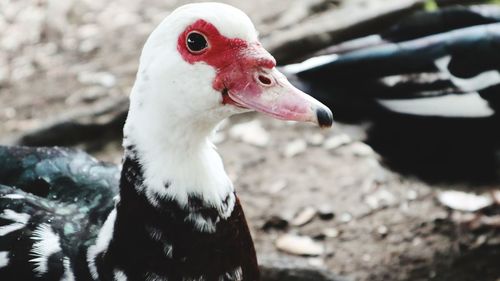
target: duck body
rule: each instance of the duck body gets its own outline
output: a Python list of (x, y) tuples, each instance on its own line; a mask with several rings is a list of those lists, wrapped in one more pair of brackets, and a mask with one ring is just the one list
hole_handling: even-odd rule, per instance
[[(142, 184), (143, 174), (136, 159), (126, 157), (120, 179), (120, 171), (117, 166), (99, 162), (82, 151), (60, 148), (2, 147), (0, 148), (1, 166), (10, 168), (2, 170), (0, 181), (0, 208), (2, 209), (0, 231), (1, 250), (4, 266), (0, 267), (1, 280), (96, 280), (93, 276), (99, 276), (99, 280), (200, 280), (258, 280), (258, 268), (252, 241), (240, 203), (237, 201), (229, 218), (221, 219), (213, 207), (204, 205), (203, 200), (194, 196), (190, 198), (187, 208), (179, 206), (175, 201), (159, 200), (160, 206), (152, 206), (144, 195), (137, 192), (136, 185)], [(196, 215), (211, 221), (221, 221), (215, 231), (201, 232), (194, 226), (185, 222)], [(98, 234), (103, 225), (107, 225), (110, 236), (106, 246), (106, 251), (101, 253), (97, 242)], [(89, 250), (97, 254), (89, 261)], [(120, 233), (116, 238), (112, 233)]]
[(130, 105), (124, 130), (123, 146), (124, 150), (123, 164), (121, 168), (99, 162), (83, 152), (60, 148), (0, 147), (0, 276), (0, 280), (95, 281), (260, 281), (255, 250), (241, 205), (219, 155), (209, 138), (220, 122), (229, 116), (254, 110), (279, 119), (317, 123), (323, 127), (332, 125), (332, 113), (326, 106), (292, 86), (276, 68), (276, 61), (259, 43), (256, 30), (249, 18), (236, 8), (221, 3), (200, 3), (182, 6), (170, 14), (150, 35), (142, 52), (136, 79), (130, 98)]

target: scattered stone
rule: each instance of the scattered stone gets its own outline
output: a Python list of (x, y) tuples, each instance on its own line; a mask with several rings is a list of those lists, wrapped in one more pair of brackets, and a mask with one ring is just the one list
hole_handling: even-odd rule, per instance
[(307, 260), (309, 265), (313, 266), (314, 267), (324, 267), (324, 260), (322, 258), (314, 257), (312, 258), (308, 258)]
[(384, 225), (380, 225), (382, 226), (377, 227), (376, 231), (378, 235), (383, 238), (386, 237), (389, 231), (389, 229)]
[(306, 256), (319, 256), (324, 254), (324, 247), (320, 243), (316, 242), (311, 238), (307, 236), (301, 236), (293, 234), (287, 234), (280, 237), (276, 240), (276, 246), (279, 250), (293, 255)]
[(409, 201), (413, 201), (417, 199), (418, 197), (418, 192), (415, 190), (411, 189), (407, 192), (407, 196), (406, 197)]
[(474, 242), (472, 246), (472, 248), (478, 248), (484, 245), (487, 241), (488, 240), (488, 236), (483, 234), (484, 235), (479, 235)]
[(77, 78), (80, 83), (88, 85), (100, 85), (107, 88), (110, 88), (116, 85), (116, 77), (112, 74), (108, 72), (80, 72)]
[(278, 180), (271, 185), (269, 189), (269, 192), (273, 194), (276, 194), (280, 192), (284, 189), (286, 188), (287, 184), (288, 183), (284, 180)]
[(83, 40), (79, 45), (78, 50), (82, 53), (90, 53), (96, 51), (99, 47), (99, 43), (97, 40), (91, 39), (85, 39), (87, 40)]
[(292, 225), (297, 226), (302, 226), (312, 221), (316, 215), (317, 214), (317, 210), (315, 208), (311, 207), (306, 207), (295, 216), (291, 222)]
[(87, 39), (89, 38), (98, 36), (100, 33), (102, 28), (100, 27), (96, 24), (87, 24), (79, 26), (76, 32), (78, 37), (81, 39)]
[(266, 147), (270, 141), (270, 137), (268, 133), (262, 126), (260, 120), (254, 120), (249, 122), (237, 124), (235, 125), (229, 130), (229, 134), (231, 138), (259, 147)]
[(306, 136), (307, 143), (313, 146), (319, 146), (323, 144), (325, 140), (325, 138), (322, 134), (316, 133), (314, 133), (314, 134)]
[(76, 92), (72, 94), (67, 98), (66, 97), (65, 103), (68, 105), (77, 105), (80, 103), (91, 103), (96, 101), (109, 95), (109, 91), (99, 86), (92, 86), (87, 88), (86, 88)]
[(325, 220), (330, 220), (334, 218), (335, 216), (335, 214), (333, 210), (330, 205), (324, 204), (322, 205), (320, 205), (318, 209), (318, 215), (320, 219)]
[(288, 143), (285, 147), (284, 151), (283, 152), (284, 156), (288, 158), (291, 158), (302, 153), (307, 149), (307, 142), (301, 139), (297, 139), (293, 141)]
[(290, 222), (291, 221), (293, 220), (296, 215), (296, 210), (290, 209), (285, 209), (281, 211), (279, 215), (283, 218)]
[(440, 192), (437, 196), (438, 201), (445, 206), (452, 209), (457, 210), (469, 212), (474, 212), (490, 206), (494, 203), (492, 197), (488, 194), (476, 194), (450, 190), (451, 191)]
[(396, 203), (397, 199), (392, 193), (385, 189), (380, 189), (375, 192), (365, 197), (364, 202), (372, 209), (377, 209), (379, 208), (388, 206), (393, 204)]
[(361, 157), (365, 157), (373, 155), (375, 153), (371, 147), (364, 143), (360, 142), (353, 142), (349, 147), (350, 150), (354, 156)]
[(346, 212), (340, 215), (340, 221), (345, 223), (350, 222), (353, 218), (351, 214)]
[(340, 134), (340, 135), (333, 136), (327, 139), (323, 144), (323, 148), (329, 150), (333, 150), (350, 143), (352, 142), (352, 140), (348, 135), (344, 134)]
[(362, 256), (362, 260), (365, 262), (368, 262), (372, 259), (371, 255), (367, 254), (365, 254)]
[(262, 229), (268, 231), (266, 230), (275, 229), (282, 230), (287, 228), (288, 226), (288, 221), (280, 216), (275, 215), (273, 216), (272, 216), (268, 219), (266, 221), (262, 227)]
[(340, 235), (340, 231), (338, 229), (334, 228), (326, 228), (321, 232), (326, 236), (324, 237), (331, 238), (335, 238), (339, 236)]

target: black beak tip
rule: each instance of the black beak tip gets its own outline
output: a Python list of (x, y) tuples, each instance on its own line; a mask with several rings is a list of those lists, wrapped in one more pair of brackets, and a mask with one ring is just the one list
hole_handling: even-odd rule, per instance
[(333, 115), (331, 111), (327, 108), (320, 108), (316, 110), (316, 113), (319, 126), (323, 128), (326, 127), (331, 127), (333, 123)]

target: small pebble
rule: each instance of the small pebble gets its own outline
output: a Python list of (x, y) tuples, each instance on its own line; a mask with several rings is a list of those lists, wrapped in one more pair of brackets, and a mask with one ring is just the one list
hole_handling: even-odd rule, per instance
[(378, 234), (382, 237), (388, 236), (387, 235), (389, 231), (389, 229), (384, 225), (382, 225), (376, 228), (378, 229), (376, 230)]
[(335, 216), (335, 212), (334, 214), (333, 210), (330, 205), (322, 204), (324, 205), (319, 206), (318, 211), (318, 216), (323, 220), (330, 220), (334, 218)]
[(325, 138), (322, 134), (316, 133), (315, 134), (309, 135), (306, 137), (307, 141), (307, 143), (313, 146), (319, 146), (323, 144), (325, 140)]
[(318, 256), (323, 255), (325, 251), (323, 245), (315, 241), (311, 238), (307, 236), (301, 236), (293, 234), (287, 234), (282, 236), (277, 239), (275, 244), (278, 249), (284, 252), (295, 255), (304, 256)]
[(445, 191), (438, 194), (437, 198), (440, 203), (449, 208), (456, 210), (471, 212), (477, 211), (492, 205), (495, 202), (490, 194), (477, 194), (459, 191), (449, 190), (451, 191)]
[(483, 235), (478, 236), (473, 246), (475, 247), (479, 247), (484, 245), (487, 241), (488, 240), (488, 236), (483, 234)]
[(411, 201), (413, 201), (417, 199), (418, 197), (418, 192), (415, 190), (409, 190), (407, 193), (407, 199)]
[(307, 148), (307, 143), (303, 140), (301, 139), (297, 139), (287, 144), (283, 152), (284, 156), (288, 158), (291, 158), (304, 152)]
[(324, 264), (324, 260), (321, 258), (313, 257), (315, 258), (308, 258), (307, 260), (309, 265), (311, 265), (313, 267), (322, 267), (326, 264)]
[(351, 221), (353, 217), (352, 216), (351, 214), (346, 212), (347, 213), (342, 213), (340, 216), (340, 221), (346, 223)]
[(295, 216), (291, 222), (292, 225), (297, 226), (302, 226), (312, 221), (315, 216), (316, 216), (317, 212), (317, 210), (315, 208), (311, 207), (306, 207)]
[(365, 254), (362, 256), (362, 260), (365, 262), (368, 262), (372, 259), (370, 255), (369, 254)]
[(323, 144), (323, 148), (329, 150), (333, 150), (338, 148), (351, 142), (352, 142), (352, 140), (349, 136), (345, 134), (340, 134), (342, 135), (338, 135), (328, 138)]
[(356, 143), (352, 143), (349, 147), (350, 151), (352, 152), (354, 156), (361, 157), (365, 157), (373, 155), (374, 153), (373, 149), (369, 146), (364, 143), (360, 142), (354, 142)]
[(377, 208), (388, 206), (393, 204), (397, 202), (397, 200), (396, 196), (389, 191), (383, 188), (381, 188), (372, 193), (365, 197), (364, 202), (372, 209), (379, 209)]
[(322, 231), (322, 233), (328, 238), (335, 238), (339, 236), (340, 235), (340, 231), (338, 229), (334, 228), (327, 228)]
[(82, 72), (78, 74), (78, 81), (83, 84), (94, 85), (100, 85), (107, 88), (110, 88), (116, 85), (116, 77), (112, 74), (108, 72)]
[(229, 134), (231, 138), (259, 147), (266, 147), (270, 141), (270, 137), (268, 133), (262, 126), (260, 120), (254, 120), (249, 122), (237, 124), (235, 125), (229, 130)]
[(271, 185), (269, 189), (269, 192), (273, 194), (276, 194), (280, 192), (284, 189), (286, 188), (287, 184), (288, 183), (284, 180), (278, 180)]

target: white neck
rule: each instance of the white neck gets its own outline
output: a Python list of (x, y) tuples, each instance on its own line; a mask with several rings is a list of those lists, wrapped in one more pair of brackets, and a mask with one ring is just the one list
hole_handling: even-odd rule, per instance
[(210, 140), (208, 139), (220, 121), (220, 117), (200, 114), (199, 118), (186, 115), (182, 111), (175, 108), (160, 108), (164, 103), (155, 102), (155, 99), (145, 98), (149, 95), (161, 95), (153, 92), (160, 90), (147, 85), (148, 84), (139, 77), (132, 92), (130, 110), (124, 130), (124, 147), (134, 146), (139, 163), (142, 167), (144, 175), (144, 184), (142, 189), (152, 204), (156, 204), (159, 198), (172, 199), (177, 201), (182, 207), (188, 203), (189, 196), (196, 196), (200, 198), (208, 205), (218, 209), (221, 217), (226, 218), (230, 216), (234, 204), (227, 204), (228, 195), (234, 201), (232, 184), (226, 173), (221, 159)]

